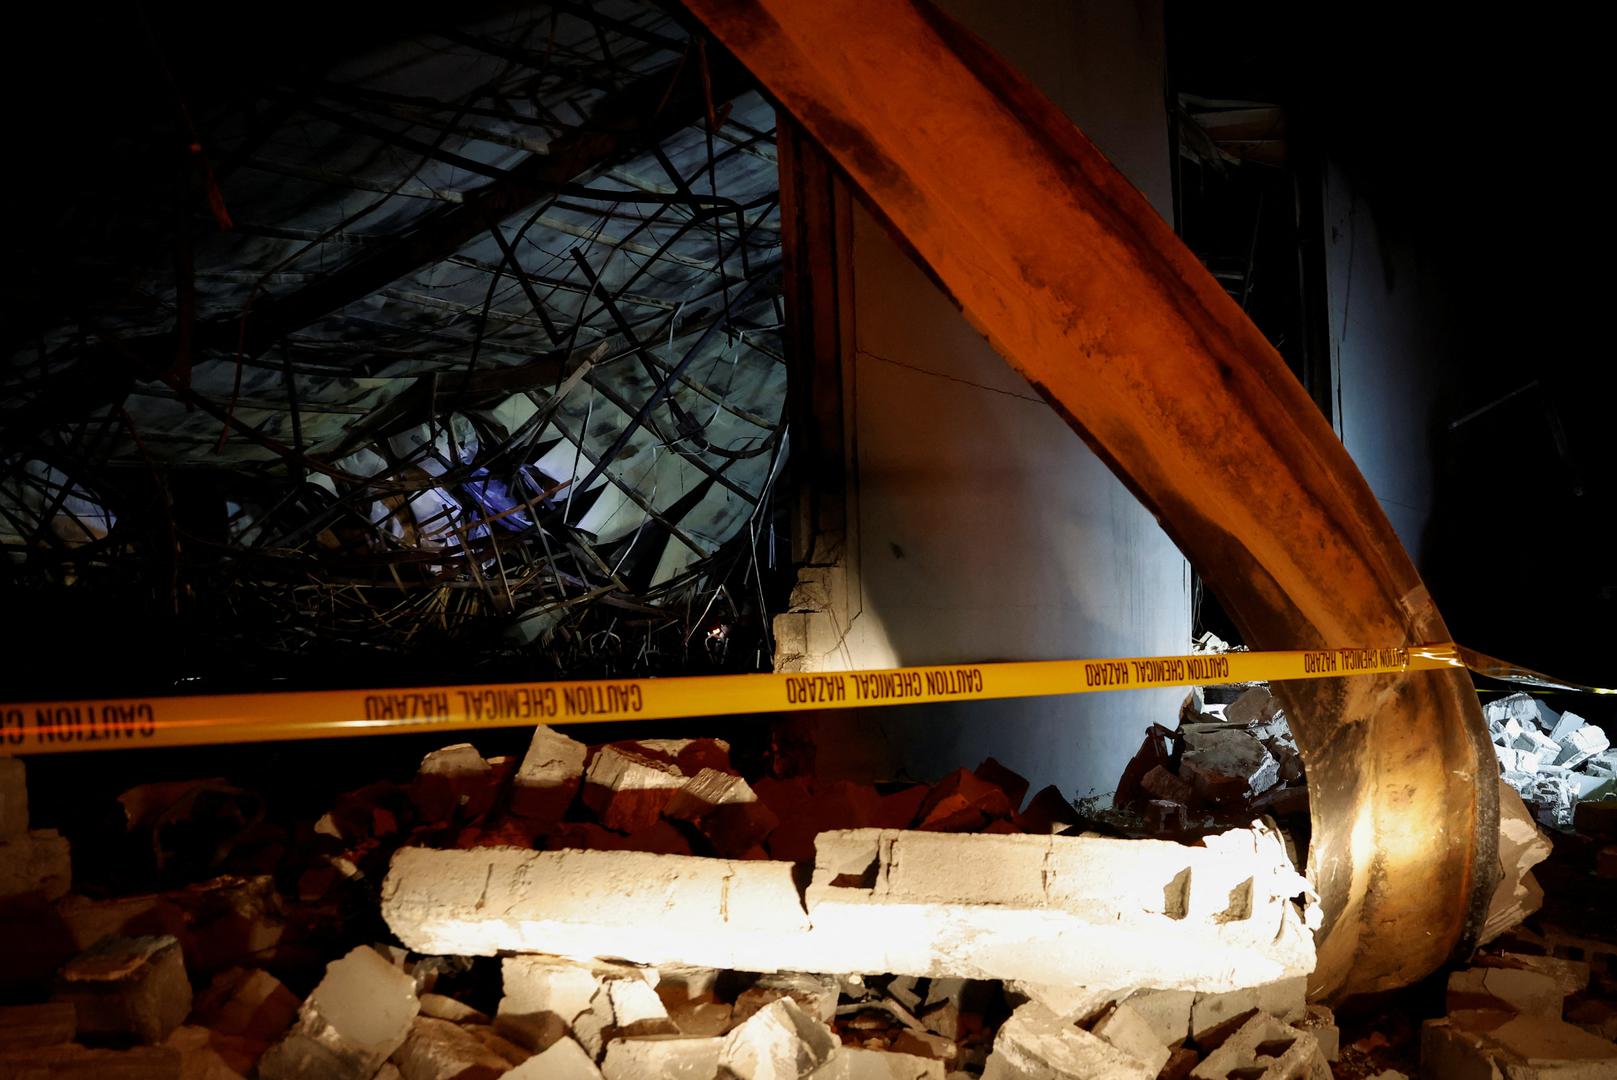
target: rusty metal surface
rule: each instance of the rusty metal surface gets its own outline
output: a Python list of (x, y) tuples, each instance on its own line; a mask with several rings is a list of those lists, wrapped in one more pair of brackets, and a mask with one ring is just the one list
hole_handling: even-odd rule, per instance
[[(865, 198), (1007, 360), (1034, 384), (1151, 510), (1223, 600), (1252, 647), (1397, 646), (1449, 640), (1447, 629), (1373, 494), (1322, 416), (1269, 344), (1142, 197), (1056, 107), (974, 37), (925, 3), (891, 0), (684, 0), (688, 9), (828, 151)], [(1312, 793), (1313, 831), (1309, 870), (1325, 906), (1314, 995), (1330, 996), (1395, 987), (1419, 979), (1473, 941), (1498, 873), (1496, 765), (1469, 676), (1460, 670), (1277, 686), (1303, 755)]]

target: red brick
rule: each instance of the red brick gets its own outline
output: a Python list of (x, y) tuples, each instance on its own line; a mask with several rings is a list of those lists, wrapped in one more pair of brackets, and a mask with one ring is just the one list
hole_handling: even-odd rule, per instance
[(977, 777), (999, 787), (1005, 794), (1014, 810), (1021, 807), (1029, 789), (1029, 780), (1005, 766), (993, 757), (988, 757), (973, 771)]
[(917, 828), (930, 831), (979, 832), (992, 820), (1013, 818), (1015, 812), (1004, 792), (997, 786), (984, 781), (965, 769), (959, 769), (935, 786), (917, 814)]

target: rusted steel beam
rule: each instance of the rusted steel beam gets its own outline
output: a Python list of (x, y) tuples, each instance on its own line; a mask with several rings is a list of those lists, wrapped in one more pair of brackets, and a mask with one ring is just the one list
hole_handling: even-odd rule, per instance
[[(1449, 640), (1445, 625), (1373, 494), (1321, 414), (1266, 340), (1140, 195), (1057, 108), (982, 43), (922, 0), (683, 0), (689, 10), (827, 150), (870, 204), (1008, 361), (1033, 383), (1154, 514), (1215, 589), (1254, 648), (1389, 647)], [(1472, 943), (1498, 874), (1496, 765), (1468, 675), (1458, 671), (1279, 685), (1307, 769), (1314, 811), (1309, 870), (1327, 911), (1313, 991), (1322, 996), (1394, 987), (1417, 980)]]

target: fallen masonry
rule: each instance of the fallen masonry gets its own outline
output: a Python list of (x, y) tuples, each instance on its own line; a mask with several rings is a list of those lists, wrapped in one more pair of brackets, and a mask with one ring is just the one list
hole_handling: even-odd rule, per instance
[(1312, 941), (1294, 898), (1309, 892), (1274, 831), (1259, 825), (1207, 836), (1198, 844), (1088, 837), (936, 833), (867, 829), (819, 834), (812, 880), (800, 896), (790, 864), (629, 852), (403, 848), (395, 855), (382, 891), (382, 913), (402, 942), (418, 952), (490, 955), (500, 951), (763, 971), (893, 974), (1223, 991), (1304, 975), (1313, 968)]

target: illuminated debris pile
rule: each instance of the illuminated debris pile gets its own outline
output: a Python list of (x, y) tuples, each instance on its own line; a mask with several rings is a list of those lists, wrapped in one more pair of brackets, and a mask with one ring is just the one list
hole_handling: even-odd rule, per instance
[(1120, 815), (1108, 815), (1114, 823), (1143, 818), (1146, 831), (1163, 835), (1207, 828), (1214, 822), (1248, 820), (1255, 815), (1271, 815), (1281, 820), (1307, 814), (1307, 790), (1300, 755), (1283, 712), (1265, 685), (1196, 687), (1182, 704), (1178, 728), (1152, 725), (1140, 749), (1120, 779), (1113, 804)]
[[(428, 753), (413, 778), (359, 787), (253, 855), (267, 875), (219, 878), (144, 896), (96, 898), (68, 893), (65, 874), (39, 878), (27, 927), (38, 954), (10, 997), (31, 1003), (0, 1017), (0, 1075), (116, 1075), (285, 1078), (594, 1077), (1050, 1077), (1187, 1075), (1255, 1017), (1321, 1038), (1330, 1016), (1302, 1004), (1313, 946), (1295, 897), (1308, 891), (1268, 828), (1231, 829), (1192, 844), (1077, 835), (1074, 809), (1052, 789), (1028, 799), (1026, 781), (993, 761), (930, 785), (874, 786), (740, 775), (720, 740), (658, 740), (589, 746), (540, 728), (523, 757), (486, 759), (466, 743)], [(161, 827), (191, 822), (187, 806), (252, 819), (240, 790), (211, 781), (141, 785), (122, 796), (132, 844), (149, 844), (176, 866), (184, 845)], [(26, 821), (22, 767), (5, 763), (7, 828)], [(23, 975), (16, 934), (6, 940), (7, 977)], [(384, 943), (379, 907), (407, 948)], [(1256, 1051), (1229, 1044), (1245, 1069)]]
[(1558, 713), (1545, 703), (1524, 693), (1517, 693), (1488, 703), (1484, 710), (1504, 778), (1533, 809), (1541, 823), (1562, 829), (1571, 828), (1577, 803), (1617, 796), (1617, 754), (1603, 730), (1571, 712)]

